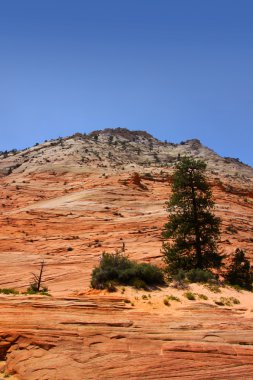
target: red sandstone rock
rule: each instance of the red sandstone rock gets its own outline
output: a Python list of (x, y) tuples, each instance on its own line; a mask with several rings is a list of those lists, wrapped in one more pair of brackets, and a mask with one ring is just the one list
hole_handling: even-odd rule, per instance
[[(253, 304), (252, 293), (244, 292), (232, 295), (240, 299), (241, 304), (230, 308), (217, 307), (214, 302), (220, 295), (208, 293), (209, 301), (190, 302), (179, 292), (181, 303), (167, 307), (162, 303), (166, 294), (176, 292), (172, 287), (152, 292), (150, 300), (142, 300), (142, 293), (127, 289), (124, 294), (111, 295), (107, 293), (89, 289), (90, 276), (93, 267), (97, 264), (102, 251), (113, 252), (125, 243), (126, 253), (132, 259), (162, 264), (160, 248), (162, 244), (161, 233), (167, 218), (165, 203), (170, 194), (170, 179), (172, 168), (159, 167), (157, 163), (148, 169), (152, 174), (152, 181), (144, 175), (147, 170), (139, 164), (133, 168), (126, 161), (128, 152), (123, 151), (125, 155), (119, 167), (115, 166), (117, 162), (112, 160), (107, 169), (91, 155), (88, 161), (77, 169), (71, 160), (80, 160), (74, 148), (82, 148), (80, 135), (63, 143), (73, 152), (61, 162), (63, 153), (58, 146), (36, 147), (26, 154), (34, 155), (35, 164), (31, 162), (22, 173), (24, 163), (10, 175), (0, 179), (1, 189), (0, 216), (0, 288), (15, 288), (24, 292), (31, 279), (31, 272), (38, 271), (41, 260), (45, 260), (45, 283), (53, 297), (19, 295), (15, 296), (0, 295), (0, 360), (6, 360), (6, 371), (14, 374), (21, 380), (124, 379), (252, 379), (253, 367)], [(222, 183), (213, 174), (209, 176), (216, 204), (216, 212), (222, 219), (222, 232), (220, 248), (229, 255), (238, 247), (244, 249), (248, 256), (253, 260), (253, 201), (252, 180), (221, 177)], [(101, 155), (109, 149), (106, 139), (104, 145), (89, 142)], [(184, 148), (191, 149), (191, 142), (175, 148), (175, 156)], [(138, 161), (146, 154), (149, 160), (152, 154), (141, 146), (142, 151)], [(234, 173), (233, 162), (228, 162), (229, 173)], [(43, 159), (51, 161), (40, 167), (38, 161)], [(231, 290), (223, 289), (222, 295), (229, 297)], [(221, 165), (214, 153), (209, 153), (211, 158)], [(165, 156), (165, 148), (160, 144), (160, 153)], [(39, 156), (42, 150), (48, 151), (47, 155)], [(219, 166), (217, 170), (223, 174), (225, 169)], [(140, 191), (140, 186), (147, 186), (146, 191)], [(250, 168), (243, 173), (250, 177)], [(124, 303), (124, 298), (128, 298), (132, 303)], [(196, 288), (199, 293), (207, 290)], [(123, 163), (127, 168), (121, 172)], [(195, 149), (203, 149), (195, 144)], [(0, 168), (7, 166), (1, 162)]]

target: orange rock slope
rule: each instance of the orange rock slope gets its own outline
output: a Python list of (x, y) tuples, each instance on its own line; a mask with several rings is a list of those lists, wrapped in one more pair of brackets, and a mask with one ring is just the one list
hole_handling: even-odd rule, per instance
[[(74, 153), (64, 161), (65, 151), (62, 156), (52, 152), (52, 148), (38, 159), (49, 163), (39, 165), (34, 151), (26, 153), (31, 161), (29, 166), (21, 160), (23, 152), (3, 159), (0, 163), (2, 170), (0, 216), (0, 288), (14, 288), (21, 292), (25, 291), (31, 279), (31, 272), (38, 272), (40, 261), (45, 260), (45, 271), (44, 280), (52, 296), (0, 295), (0, 370), (3, 376), (8, 373), (21, 380), (112, 379), (228, 379), (253, 379), (253, 293), (223, 288), (221, 293), (215, 293), (203, 287), (191, 285), (191, 289), (196, 295), (196, 302), (185, 299), (184, 292), (168, 287), (148, 293), (130, 289), (121, 289), (115, 294), (90, 290), (89, 285), (92, 268), (98, 263), (99, 257), (104, 250), (111, 252), (124, 246), (130, 258), (162, 265), (161, 247), (162, 243), (161, 234), (167, 215), (165, 203), (170, 194), (170, 178), (174, 167), (157, 162), (143, 165), (133, 159), (117, 166), (116, 158), (112, 158), (103, 166), (92, 157), (85, 163), (72, 164)], [(243, 248), (248, 256), (253, 260), (253, 206), (252, 169), (247, 166), (241, 177), (231, 169), (228, 175), (223, 175), (227, 167), (232, 168), (231, 161), (223, 165), (220, 160), (217, 165), (217, 173), (211, 172), (209, 176), (216, 204), (216, 212), (222, 219), (222, 232), (220, 248), (229, 255), (238, 247)], [(175, 294), (181, 302), (172, 301), (169, 307), (163, 303), (168, 294)], [(238, 302), (220, 306), (216, 303), (221, 297), (228, 299), (236, 298)], [(101, 143), (90, 143), (103, 154), (108, 145), (102, 138)], [(150, 154), (150, 148), (141, 146), (142, 154)], [(165, 148), (158, 146), (158, 158)], [(15, 168), (8, 172), (8, 165)], [(202, 293), (209, 299), (200, 298)]]

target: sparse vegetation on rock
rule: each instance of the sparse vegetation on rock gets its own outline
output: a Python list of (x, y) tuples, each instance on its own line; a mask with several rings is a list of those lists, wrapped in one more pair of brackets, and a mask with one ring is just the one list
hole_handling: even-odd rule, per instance
[[(253, 169), (234, 162), (224, 165), (223, 159), (204, 146), (192, 150), (191, 143), (164, 145), (153, 138), (153, 150), (149, 151), (149, 141), (145, 135), (125, 131), (120, 136), (117, 130), (104, 133), (97, 131), (97, 144), (91, 136), (78, 136), (56, 140), (0, 158), (1, 206), (1, 282), (0, 307), (1, 311), (0, 325), (1, 365), (21, 378), (47, 378), (57, 373), (58, 378), (85, 379), (106, 375), (118, 379), (125, 376), (132, 378), (139, 374), (144, 377), (160, 378), (164, 377), (193, 378), (199, 373), (210, 378), (224, 378), (224, 358), (230, 364), (226, 368), (226, 378), (247, 378), (253, 357), (252, 334), (253, 324), (252, 293), (244, 291), (236, 292), (238, 285), (224, 286), (213, 280), (202, 285), (207, 269), (191, 269), (176, 273), (171, 287), (152, 288), (152, 299), (143, 287), (147, 287), (143, 280), (137, 278), (132, 282), (135, 288), (124, 285), (119, 287), (116, 280), (108, 281), (106, 290), (89, 289), (91, 268), (100, 264), (96, 258), (104, 250), (112, 253), (115, 246), (138, 261), (156, 263), (160, 261), (161, 231), (164, 222), (164, 205), (171, 183), (174, 165), (178, 155), (192, 154), (197, 160), (201, 156), (208, 165), (207, 176), (217, 203), (215, 213), (223, 219), (220, 247), (225, 253), (233, 252), (237, 246), (244, 247), (245, 256), (252, 262), (252, 219), (252, 197)], [(31, 265), (37, 262), (34, 272), (39, 275), (41, 254), (46, 259), (44, 285), (50, 285), (51, 298), (42, 297), (44, 284), (40, 287), (41, 291), (26, 293)], [(130, 180), (137, 172), (143, 185), (147, 186), (145, 192)], [(233, 296), (241, 303), (230, 301), (229, 312), (214, 302), (227, 302)], [(196, 300), (188, 300), (183, 294), (188, 291), (192, 292)], [(112, 145), (107, 144), (110, 133), (114, 135)], [(19, 295), (10, 292), (8, 288), (18, 289)], [(10, 177), (5, 176), (9, 167), (13, 169)], [(107, 290), (114, 291), (118, 287), (118, 293), (111, 295)], [(207, 357), (210, 365), (206, 369), (205, 361)], [(226, 185), (230, 183), (234, 188), (233, 192)], [(172, 353), (174, 360), (166, 360)], [(161, 162), (155, 162), (155, 153)], [(50, 268), (47, 278), (47, 264)], [(109, 150), (113, 155), (108, 159)]]
[(16, 289), (10, 288), (0, 288), (0, 294), (13, 295), (19, 294), (19, 293)]
[(32, 273), (33, 277), (32, 281), (31, 281), (29, 286), (27, 289), (27, 294), (44, 294), (48, 295), (48, 288), (45, 286), (43, 286), (43, 280), (44, 270), (45, 264), (43, 260), (40, 265), (40, 267), (39, 274)]
[(104, 252), (101, 257), (99, 265), (93, 269), (91, 281), (91, 287), (98, 289), (109, 289), (113, 284), (118, 285), (129, 285), (134, 286), (137, 288), (146, 288), (150, 286), (155, 286), (164, 284), (163, 271), (156, 266), (146, 263), (138, 263), (131, 260), (121, 252), (116, 251), (115, 253), (110, 253)]
[(185, 293), (184, 292), (184, 296), (189, 300), (196, 300), (195, 294), (189, 291)]

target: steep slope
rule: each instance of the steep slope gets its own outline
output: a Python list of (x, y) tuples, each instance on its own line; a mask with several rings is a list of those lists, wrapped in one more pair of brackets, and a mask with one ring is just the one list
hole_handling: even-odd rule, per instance
[[(222, 232), (220, 248), (229, 255), (238, 247), (242, 248), (253, 261), (253, 169), (237, 160), (222, 158), (195, 139), (178, 145), (160, 142), (144, 131), (108, 130), (94, 132), (87, 136), (77, 134), (71, 137), (47, 142), (26, 150), (2, 155), (0, 159), (1, 178), (0, 227), (0, 288), (15, 288), (22, 291), (28, 286), (32, 272), (36, 272), (43, 258), (46, 264), (45, 281), (53, 298), (30, 296), (12, 296), (0, 295), (1, 314), (0, 327), (0, 360), (7, 360), (7, 369), (22, 379), (105, 379), (110, 378), (133, 379), (181, 378), (198, 379), (250, 379), (253, 368), (252, 316), (253, 298), (249, 292), (236, 293), (229, 289), (223, 289), (221, 294), (207, 292), (208, 301), (184, 301), (183, 291), (178, 294), (182, 302), (169, 308), (162, 303), (165, 295), (176, 291), (170, 287), (152, 292), (151, 299), (143, 299), (144, 292), (125, 289), (113, 296), (104, 292), (94, 292), (89, 289), (90, 273), (104, 250), (111, 252), (125, 244), (127, 254), (133, 259), (161, 264), (161, 232), (167, 217), (165, 202), (170, 194), (170, 178), (178, 155), (191, 155), (205, 159), (208, 164), (208, 178), (211, 183), (216, 204), (216, 212), (222, 219)], [(220, 296), (237, 297), (241, 303), (225, 309), (214, 303)], [(198, 293), (207, 291), (192, 287)], [(133, 303), (124, 303), (124, 298)]]

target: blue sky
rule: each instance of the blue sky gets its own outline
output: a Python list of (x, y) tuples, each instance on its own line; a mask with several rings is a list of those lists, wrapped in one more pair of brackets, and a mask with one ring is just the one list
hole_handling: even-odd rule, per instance
[(223, 156), (239, 157), (243, 162), (253, 165), (252, 149), (253, 91), (253, 2), (245, 0), (23, 0), (1, 0), (0, 8), (0, 150), (26, 147), (48, 139), (80, 132), (89, 132), (95, 129), (122, 127), (146, 130), (159, 139), (177, 142), (192, 138), (197, 138)]

